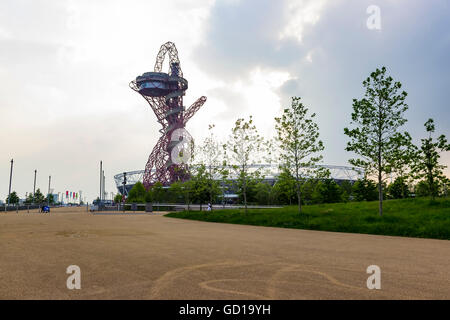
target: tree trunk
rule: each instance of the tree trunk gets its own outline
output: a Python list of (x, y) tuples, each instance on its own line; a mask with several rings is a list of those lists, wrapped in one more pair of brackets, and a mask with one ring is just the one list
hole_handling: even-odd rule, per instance
[(298, 206), (299, 214), (301, 214), (302, 209), (301, 200), (301, 196), (300, 183), (297, 179), (296, 184), (296, 190), (298, 202)]
[(383, 212), (383, 198), (382, 181), (382, 175), (381, 170), (379, 170), (378, 175), (378, 180), (379, 198), (379, 215), (382, 216)]
[(247, 214), (247, 204), (246, 189), (246, 183), (244, 179), (243, 192), (244, 200), (245, 214)]

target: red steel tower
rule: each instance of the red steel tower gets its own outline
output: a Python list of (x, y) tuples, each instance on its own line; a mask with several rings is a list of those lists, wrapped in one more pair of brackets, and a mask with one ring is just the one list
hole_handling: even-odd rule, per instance
[[(162, 135), (153, 149), (148, 159), (145, 169), (143, 184), (147, 189), (155, 183), (159, 181), (166, 186), (176, 181), (185, 181), (189, 176), (187, 164), (179, 159), (178, 153), (184, 151), (177, 148), (181, 145), (186, 145), (190, 137), (189, 133), (184, 129), (187, 122), (200, 108), (204, 104), (206, 100), (205, 96), (200, 97), (197, 101), (186, 110), (183, 104), (183, 97), (188, 87), (188, 81), (184, 78), (181, 69), (177, 50), (174, 43), (168, 42), (162, 45), (156, 59), (154, 72), (147, 72), (130, 82), (130, 87), (141, 95), (150, 105), (162, 127), (160, 131)], [(163, 63), (167, 53), (169, 56), (169, 69), (168, 73), (161, 72)]]

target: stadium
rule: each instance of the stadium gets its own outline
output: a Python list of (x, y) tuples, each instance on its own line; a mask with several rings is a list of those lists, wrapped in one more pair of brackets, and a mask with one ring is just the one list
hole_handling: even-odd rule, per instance
[[(330, 174), (330, 178), (334, 180), (339, 184), (343, 181), (349, 181), (352, 183), (357, 180), (363, 178), (364, 174), (361, 168), (346, 166), (324, 165), (319, 165), (317, 166), (329, 170)], [(126, 196), (137, 182), (143, 182), (145, 170), (138, 170), (136, 171), (132, 171), (120, 173), (115, 175), (114, 178), (118, 192), (123, 195), (124, 193)], [(280, 173), (279, 165), (275, 164), (259, 164), (257, 165), (251, 165), (249, 170), (254, 170), (261, 169), (264, 174), (263, 182), (267, 183), (273, 186), (275, 184)], [(228, 179), (234, 181), (238, 180), (236, 174), (231, 173)], [(237, 195), (231, 192), (227, 194), (229, 198), (237, 198)], [(220, 176), (216, 176), (215, 179), (220, 180)]]

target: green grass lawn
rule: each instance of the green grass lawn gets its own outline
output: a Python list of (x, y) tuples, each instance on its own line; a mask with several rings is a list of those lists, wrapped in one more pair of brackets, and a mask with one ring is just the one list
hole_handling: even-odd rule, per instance
[(381, 218), (378, 214), (378, 202), (354, 202), (303, 206), (303, 211), (300, 215), (296, 206), (273, 209), (249, 209), (247, 214), (241, 209), (235, 209), (215, 210), (211, 212), (188, 211), (166, 214), (170, 217), (214, 222), (303, 229), (385, 235), (415, 237), (442, 239), (450, 240), (450, 199), (438, 199), (434, 201), (427, 199), (405, 199), (403, 200), (390, 200), (384, 201), (384, 213)]

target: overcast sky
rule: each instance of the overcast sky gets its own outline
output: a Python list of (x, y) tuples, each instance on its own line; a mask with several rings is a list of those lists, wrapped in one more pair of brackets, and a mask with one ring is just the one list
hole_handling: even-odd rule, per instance
[[(32, 191), (34, 170), (38, 170), (37, 187), (46, 192), (50, 174), (55, 192), (80, 191), (90, 201), (99, 195), (98, 168), (100, 159), (104, 162), (107, 192), (116, 192), (113, 176), (119, 172), (143, 169), (150, 153), (159, 136), (159, 124), (145, 100), (127, 86), (138, 75), (152, 70), (159, 47), (166, 41), (174, 41), (177, 47), (183, 72), (190, 84), (184, 100), (187, 107), (203, 94), (208, 97), (206, 104), (188, 123), (187, 128), (198, 142), (206, 136), (207, 124), (216, 123), (218, 133), (225, 137), (238, 117), (254, 116), (256, 124), (265, 136), (273, 134), (273, 117), (288, 105), (291, 95), (301, 96), (305, 104), (316, 114), (325, 146), (324, 164), (346, 165), (352, 155), (344, 151), (347, 140), (342, 129), (349, 124), (353, 98), (361, 98), (363, 91), (361, 82), (374, 70), (384, 65), (395, 79), (401, 82), (408, 93), (407, 102), (410, 107), (406, 114), (409, 120), (405, 127), (417, 143), (425, 134), (423, 123), (430, 117), (435, 119), (437, 131), (450, 137), (450, 112), (448, 94), (450, 83), (450, 2), (446, 0), (310, 0), (246, 0), (153, 1), (145, 0), (1, 0), (0, 8), (0, 199), (4, 200), (8, 191), (10, 158), (15, 160), (12, 189), (17, 191), (21, 197)], [(380, 7), (381, 29), (368, 29), (366, 9), (372, 4)], [(442, 158), (445, 164), (450, 165), (450, 154)]]

